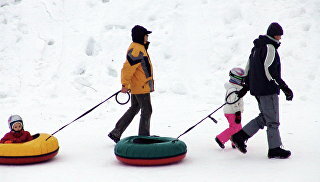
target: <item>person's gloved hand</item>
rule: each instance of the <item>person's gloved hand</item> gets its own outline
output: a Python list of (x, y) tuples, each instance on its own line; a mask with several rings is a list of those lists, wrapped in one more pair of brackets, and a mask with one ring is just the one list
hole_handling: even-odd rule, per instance
[(286, 97), (286, 100), (291, 101), (293, 98), (293, 93), (291, 89), (286, 85), (282, 85), (284, 86), (280, 86), (280, 88), (284, 93)]
[(238, 91), (237, 94), (238, 97), (241, 98), (246, 94), (249, 89), (247, 85), (243, 85), (243, 88)]
[(127, 93), (129, 89), (128, 89), (123, 85), (122, 84), (121, 93)]
[(242, 123), (241, 122), (241, 112), (239, 111), (238, 110), (235, 114), (236, 118), (235, 116), (235, 122), (238, 124)]

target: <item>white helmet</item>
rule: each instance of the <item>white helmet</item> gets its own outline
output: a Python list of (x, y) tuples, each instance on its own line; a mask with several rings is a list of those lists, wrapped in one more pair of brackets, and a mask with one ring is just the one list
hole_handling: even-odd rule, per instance
[(245, 71), (241, 68), (237, 68), (239, 67), (235, 68), (234, 68), (230, 70), (229, 74), (230, 78), (229, 82), (239, 85), (241, 85), (242, 82), (244, 78)]
[(11, 115), (8, 120), (8, 124), (11, 131), (13, 128), (12, 128), (14, 124), (19, 122), (19, 124), (20, 122), (23, 128), (23, 123), (22, 118), (18, 115)]

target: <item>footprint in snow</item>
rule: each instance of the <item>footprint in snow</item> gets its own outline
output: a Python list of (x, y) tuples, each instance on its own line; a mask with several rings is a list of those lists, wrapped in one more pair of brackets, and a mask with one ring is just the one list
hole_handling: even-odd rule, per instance
[(106, 24), (105, 29), (109, 31), (110, 30), (126, 29), (127, 28), (123, 25), (107, 25)]
[(108, 75), (113, 77), (117, 77), (117, 71), (114, 69), (110, 67), (108, 67)]
[(95, 56), (99, 54), (97, 53), (99, 53), (101, 49), (99, 45), (97, 43), (94, 38), (90, 37), (87, 43), (86, 49), (85, 51), (86, 55), (91, 56)]
[(50, 40), (46, 43), (49, 45), (52, 45), (56, 42), (54, 40)]

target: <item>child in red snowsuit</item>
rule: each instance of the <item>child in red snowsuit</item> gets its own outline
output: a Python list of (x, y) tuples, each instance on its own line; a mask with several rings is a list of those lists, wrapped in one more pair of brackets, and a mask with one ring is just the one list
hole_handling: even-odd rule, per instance
[(18, 115), (13, 115), (9, 117), (8, 121), (9, 127), (12, 130), (6, 134), (5, 135), (0, 141), (0, 143), (20, 143), (27, 142), (33, 139), (33, 138), (28, 131), (24, 131), (23, 127), (23, 123), (22, 118)]

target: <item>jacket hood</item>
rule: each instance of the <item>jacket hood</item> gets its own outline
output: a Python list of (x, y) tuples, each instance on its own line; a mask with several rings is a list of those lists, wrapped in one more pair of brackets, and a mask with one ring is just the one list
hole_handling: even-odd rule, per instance
[(137, 25), (133, 27), (132, 30), (132, 41), (144, 45), (144, 36), (148, 34), (153, 33), (142, 26), (138, 25)]
[(260, 35), (258, 38), (253, 41), (254, 45), (254, 47), (262, 47), (268, 44), (272, 44), (276, 49), (280, 46), (281, 43), (277, 40), (267, 35)]

